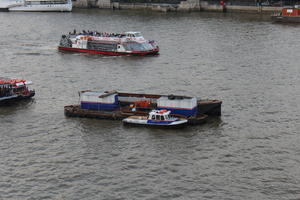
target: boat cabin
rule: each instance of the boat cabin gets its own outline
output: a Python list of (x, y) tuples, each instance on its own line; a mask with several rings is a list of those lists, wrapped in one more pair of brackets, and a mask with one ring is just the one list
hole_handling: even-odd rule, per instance
[(2, 95), (6, 93), (12, 93), (12, 92), (16, 94), (21, 94), (28, 93), (29, 91), (28, 85), (31, 85), (32, 83), (33, 82), (29, 81), (14, 79), (0, 79), (0, 88), (1, 92), (0, 92)]
[(80, 97), (80, 103), (81, 109), (96, 110), (101, 111), (99, 110), (106, 111), (111, 111), (116, 110), (119, 106), (118, 95), (116, 91), (107, 91), (103, 92), (93, 91), (82, 91), (79, 93)]
[(143, 38), (142, 34), (140, 33), (142, 32), (134, 32), (130, 31), (132, 32), (125, 32), (126, 37), (133, 38)]
[(283, 8), (281, 12), (281, 16), (294, 16), (292, 17), (300, 16), (300, 8), (297, 6), (293, 7), (289, 7)]
[(62, 4), (67, 4), (68, 2), (68, 0), (26, 0), (25, 3), (27, 5), (47, 5)]
[(148, 120), (162, 121), (166, 121), (173, 120), (175, 119), (171, 117), (170, 114), (172, 112), (165, 110), (153, 110), (149, 113)]
[(161, 97), (157, 99), (157, 108), (163, 110), (167, 110), (171, 111), (172, 114), (177, 114), (182, 115), (186, 117), (193, 116), (197, 114), (197, 98), (195, 97), (190, 97), (180, 96), (171, 95), (167, 96), (161, 96)]
[(0, 98), (6, 96), (11, 96), (12, 94), (12, 85), (8, 83), (1, 83), (1, 80), (0, 83)]
[(30, 98), (35, 95), (35, 91), (30, 89), (29, 89), (27, 85), (29, 85), (33, 82), (29, 81), (15, 79), (3, 78), (0, 77), (0, 102), (17, 99), (25, 99)]

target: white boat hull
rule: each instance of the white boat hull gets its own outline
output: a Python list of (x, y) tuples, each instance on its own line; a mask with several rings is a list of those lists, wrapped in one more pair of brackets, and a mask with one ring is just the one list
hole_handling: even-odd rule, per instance
[(162, 127), (173, 127), (182, 126), (186, 124), (187, 124), (188, 121), (186, 120), (168, 121), (159, 121), (151, 120), (141, 119), (143, 118), (139, 119), (135, 118), (135, 119), (128, 117), (130, 118), (127, 118), (123, 119), (123, 123), (137, 125), (153, 126)]
[(17, 1), (9, 0), (1, 0), (0, 3), (0, 7), (1, 11), (8, 11), (9, 9), (10, 8), (18, 6), (23, 6), (24, 4), (24, 2), (23, 1), (19, 1), (15, 0)]

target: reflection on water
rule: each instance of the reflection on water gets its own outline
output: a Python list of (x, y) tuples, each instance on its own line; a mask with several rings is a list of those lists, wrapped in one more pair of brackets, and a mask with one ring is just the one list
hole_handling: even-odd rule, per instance
[(3, 115), (4, 119), (5, 118), (7, 114), (19, 112), (23, 110), (25, 110), (29, 108), (30, 107), (34, 106), (35, 102), (35, 100), (33, 99), (25, 99), (21, 101), (9, 102), (1, 103), (0, 106), (0, 115)]

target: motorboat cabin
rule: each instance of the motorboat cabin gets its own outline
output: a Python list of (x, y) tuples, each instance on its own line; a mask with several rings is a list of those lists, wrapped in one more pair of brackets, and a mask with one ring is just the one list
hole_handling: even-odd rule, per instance
[(152, 110), (149, 114), (148, 116), (131, 116), (127, 118), (124, 119), (123, 122), (129, 124), (145, 125), (158, 126), (179, 126), (184, 125), (189, 121), (185, 118), (180, 118), (171, 116), (171, 111), (163, 110)]

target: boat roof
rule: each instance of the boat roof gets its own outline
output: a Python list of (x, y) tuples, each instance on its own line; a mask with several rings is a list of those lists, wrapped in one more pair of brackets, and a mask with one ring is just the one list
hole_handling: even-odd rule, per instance
[(300, 9), (300, 6), (298, 5), (294, 5), (296, 6), (284, 6), (283, 9)]
[(86, 91), (80, 91), (80, 93), (85, 95), (86, 96), (96, 96), (96, 94), (99, 98), (103, 98), (116, 94), (116, 95), (118, 94), (117, 91), (106, 91), (102, 92), (98, 91), (84, 90)]
[(165, 115), (163, 116), (168, 115), (170, 114), (170, 111), (164, 110), (153, 110), (148, 114), (151, 115)]
[(127, 31), (129, 32), (125, 32), (125, 34), (141, 34), (141, 32), (135, 31)]
[(19, 79), (14, 79), (4, 78), (0, 78), (0, 84), (9, 84), (18, 86), (26, 84), (26, 85), (33, 84), (31, 83), (33, 82)]
[(187, 96), (179, 95), (175, 95), (171, 94), (169, 95), (162, 95), (161, 98), (162, 99), (176, 100), (191, 99), (195, 98), (196, 97)]

